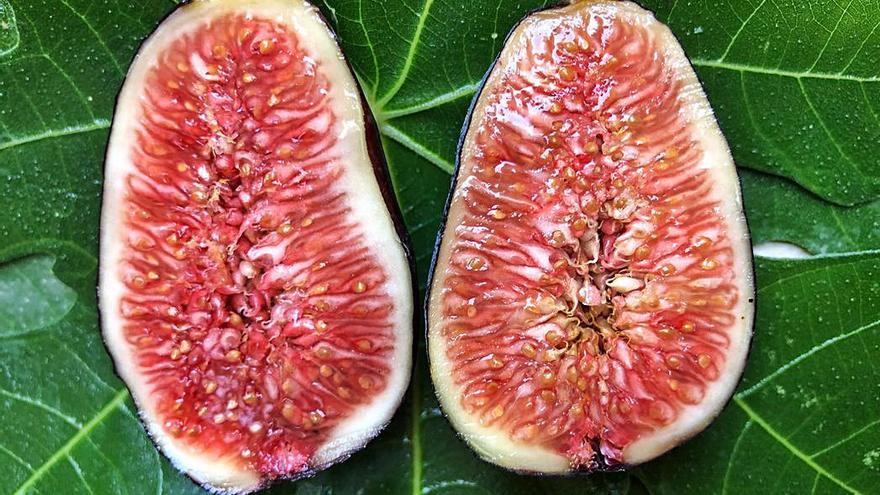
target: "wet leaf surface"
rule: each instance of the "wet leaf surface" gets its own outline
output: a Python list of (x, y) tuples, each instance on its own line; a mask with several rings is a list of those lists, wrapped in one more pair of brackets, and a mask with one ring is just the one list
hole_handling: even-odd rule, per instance
[[(352, 459), (309, 480), (275, 487), (273, 493), (577, 493), (769, 492), (868, 493), (880, 480), (880, 379), (875, 362), (880, 350), (878, 204), (880, 193), (880, 70), (876, 64), (880, 43), (880, 4), (876, 1), (823, 2), (761, 1), (654, 0), (647, 4), (669, 23), (695, 65), (741, 168), (745, 202), (755, 241), (787, 241), (821, 257), (805, 260), (757, 260), (758, 318), (751, 359), (736, 397), (709, 430), (677, 450), (628, 474), (567, 478), (535, 478), (502, 471), (478, 460), (456, 437), (437, 408), (421, 348), (409, 397), (385, 433)], [(0, 0), (0, 193), (4, 207), (0, 225), (0, 360), (0, 493), (201, 493), (200, 489), (176, 472), (150, 443), (101, 343), (95, 294), (97, 241), (103, 154), (116, 93), (136, 47), (176, 2), (112, 0)], [(424, 281), (449, 183), (458, 135), (471, 97), (511, 26), (542, 1), (469, 0), (329, 0), (317, 3), (338, 32), (380, 124), (395, 189), (413, 239), (420, 286)]]

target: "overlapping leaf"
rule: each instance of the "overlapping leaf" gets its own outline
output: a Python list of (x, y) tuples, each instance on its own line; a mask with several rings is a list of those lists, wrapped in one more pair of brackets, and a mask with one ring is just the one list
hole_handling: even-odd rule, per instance
[[(758, 260), (758, 327), (748, 371), (736, 399), (706, 433), (667, 456), (628, 475), (557, 480), (525, 477), (503, 472), (477, 460), (455, 436), (437, 409), (422, 356), (407, 402), (385, 434), (347, 462), (305, 482), (277, 487), (277, 493), (532, 493), (566, 491), (734, 492), (775, 491), (828, 493), (867, 492), (880, 481), (880, 377), (873, 359), (880, 352), (878, 275), (880, 271), (878, 213), (880, 137), (880, 4), (875, 0), (834, 2), (658, 0), (648, 2), (679, 36), (704, 83), (739, 164), (761, 172), (743, 172), (745, 199), (755, 241), (789, 241), (813, 253), (858, 253), (795, 261)], [(0, 493), (195, 493), (200, 490), (175, 472), (149, 443), (101, 344), (95, 299), (97, 221), (103, 152), (115, 95), (134, 49), (175, 2), (112, 0), (0, 0), (0, 167), (3, 213), (0, 218), (0, 339)], [(512, 24), (528, 11), (544, 4), (538, 0), (327, 0), (318, 4), (338, 31), (380, 123), (394, 185), (413, 239), (422, 284), (447, 189), (459, 130), (471, 96)]]

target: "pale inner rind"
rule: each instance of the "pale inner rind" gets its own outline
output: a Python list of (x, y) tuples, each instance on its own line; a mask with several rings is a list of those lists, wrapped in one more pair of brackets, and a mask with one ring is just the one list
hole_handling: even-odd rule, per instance
[(202, 23), (232, 12), (271, 20), (288, 27), (315, 59), (324, 75), (332, 82), (328, 97), (337, 120), (335, 147), (330, 152), (343, 158), (345, 172), (339, 180), (350, 206), (351, 220), (387, 275), (384, 289), (395, 305), (391, 319), (396, 335), (396, 343), (389, 365), (391, 372), (384, 390), (337, 425), (326, 443), (316, 451), (311, 461), (314, 469), (320, 469), (360, 448), (386, 425), (402, 399), (411, 370), (412, 326), (412, 286), (406, 255), (382, 196), (367, 149), (364, 116), (359, 90), (333, 36), (315, 8), (302, 0), (202, 0), (181, 7), (165, 20), (141, 48), (131, 68), (119, 97), (106, 160), (102, 221), (99, 293), (104, 337), (114, 359), (117, 371), (128, 386), (139, 408), (147, 430), (174, 464), (199, 482), (229, 493), (246, 493), (259, 488), (263, 482), (258, 473), (248, 469), (237, 458), (210, 458), (165, 434), (160, 419), (149, 401), (150, 389), (133, 367), (135, 356), (124, 336), (119, 299), (126, 289), (118, 274), (119, 263), (124, 254), (124, 212), (125, 177), (136, 170), (130, 156), (136, 138), (141, 109), (140, 99), (149, 71), (156, 66), (158, 57), (187, 30), (197, 30)]
[(718, 379), (707, 388), (704, 400), (699, 404), (686, 407), (675, 422), (635, 441), (624, 450), (624, 460), (630, 464), (638, 464), (654, 458), (703, 430), (721, 411), (730, 398), (743, 372), (751, 338), (754, 316), (754, 273), (752, 264), (750, 239), (744, 214), (738, 176), (728, 145), (715, 119), (713, 111), (686, 55), (668, 27), (654, 19), (651, 14), (630, 3), (621, 3), (617, 8), (627, 19), (648, 25), (665, 48), (666, 63), (680, 78), (683, 83), (680, 96), (684, 104), (682, 108), (696, 138), (703, 146), (704, 153), (697, 167), (708, 171), (714, 186), (713, 191), (722, 210), (720, 217), (726, 221), (729, 237), (734, 245), (734, 271), (741, 295), (732, 311), (738, 321), (729, 331), (730, 342), (726, 359)]
[[(676, 420), (636, 439), (623, 450), (624, 464), (638, 464), (654, 458), (701, 431), (718, 415), (732, 394), (744, 367), (750, 341), (754, 315), (753, 295), (754, 289), (749, 237), (743, 213), (738, 179), (729, 149), (698, 80), (680, 46), (670, 30), (654, 18), (652, 14), (629, 2), (593, 2), (589, 1), (534, 14), (519, 24), (511, 34), (499, 58), (502, 62), (521, 52), (529, 35), (550, 28), (563, 17), (584, 11), (616, 18), (649, 30), (663, 50), (666, 65), (681, 79), (682, 116), (705, 152), (696, 167), (706, 170), (713, 185), (713, 198), (721, 207), (719, 218), (727, 224), (729, 237), (734, 246), (734, 271), (740, 296), (732, 312), (738, 320), (729, 330), (730, 343), (719, 379), (708, 384), (704, 398), (699, 404), (684, 406)], [(447, 342), (439, 322), (444, 321), (442, 297), (442, 277), (435, 278), (428, 305), (428, 331), (431, 374), (443, 409), (456, 429), (482, 458), (506, 468), (528, 472), (563, 473), (572, 470), (569, 459), (560, 453), (538, 445), (517, 441), (501, 428), (481, 424), (479, 418), (466, 412), (459, 402), (464, 389), (453, 379), (453, 364), (447, 357)], [(472, 112), (470, 125), (462, 145), (456, 190), (460, 187), (460, 181), (472, 175), (477, 125), (485, 110), (485, 101), (478, 101)], [(455, 230), (464, 217), (464, 205), (455, 196), (451, 203), (436, 264), (441, 269), (450, 262)], [(483, 92), (500, 83), (505, 64), (499, 62), (487, 77)]]

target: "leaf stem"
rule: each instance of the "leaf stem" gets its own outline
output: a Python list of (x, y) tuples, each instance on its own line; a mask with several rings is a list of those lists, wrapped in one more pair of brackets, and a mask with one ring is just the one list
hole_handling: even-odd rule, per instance
[(420, 495), (422, 491), (422, 461), (423, 457), (421, 441), (421, 410), (420, 381), (418, 361), (414, 359), (414, 367), (411, 392), (411, 439), (412, 457), (411, 461), (412, 465), (412, 495)]

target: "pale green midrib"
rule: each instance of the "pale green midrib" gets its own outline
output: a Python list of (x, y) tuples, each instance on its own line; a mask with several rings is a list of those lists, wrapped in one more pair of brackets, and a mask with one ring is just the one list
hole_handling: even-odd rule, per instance
[(0, 151), (7, 150), (19, 146), (33, 143), (45, 140), (85, 133), (108, 129), (110, 126), (110, 121), (105, 119), (97, 119), (90, 123), (70, 126), (59, 129), (51, 129), (38, 133), (30, 135), (13, 137), (10, 140), (0, 143)]
[[(421, 416), (420, 411), (421, 407), (418, 368), (416, 363), (411, 380), (412, 384), (410, 388), (411, 399), (410, 404), (411, 410), (410, 414), (411, 424), (411, 489), (412, 495), (420, 495), (422, 491), (422, 461), (423, 455), (421, 441)], [(380, 126), (382, 141), (382, 145), (387, 154), (387, 146), (385, 138), (393, 139), (402, 145), (409, 147), (406, 143), (401, 142), (399, 138), (394, 136), (396, 129), (385, 125)], [(396, 184), (395, 186), (395, 194), (398, 194)], [(369, 101), (370, 106), (373, 107), (373, 102)], [(420, 154), (426, 160), (430, 160)]]
[(393, 98), (403, 85), (407, 78), (412, 65), (421, 36), (422, 31), (424, 28), (429, 12), (434, 0), (426, 0), (417, 22), (413, 37), (408, 50), (406, 58), (400, 74), (395, 82), (386, 94), (377, 103), (377, 108), (382, 108)]
[(735, 396), (734, 402), (756, 423), (760, 426), (776, 441), (808, 466), (845, 490), (850, 493), (857, 494), (862, 493), (851, 487), (839, 479), (816, 462), (810, 457), (796, 447), (778, 432), (749, 406), (745, 401)]
[(801, 72), (770, 68), (727, 62), (720, 60), (713, 60), (697, 59), (695, 58), (690, 60), (695, 67), (705, 67), (722, 69), (768, 75), (772, 75), (800, 79), (819, 79), (843, 81), (863, 82), (880, 82), (880, 76), (870, 77), (863, 77), (837, 73), (829, 73), (802, 71)]
[(378, 123), (382, 134), (407, 148), (447, 173), (451, 174), (454, 169), (454, 165), (446, 159), (388, 123), (392, 119), (422, 112), (442, 106), (474, 93), (479, 87), (480, 82), (474, 82), (462, 86), (446, 93), (441, 94), (413, 106), (390, 110), (384, 110), (373, 100), (368, 97), (368, 102)]
[(383, 134), (409, 149), (423, 158), (437, 166), (446, 172), (451, 174), (454, 169), (453, 165), (435, 152), (429, 149), (406, 134), (392, 126), (387, 124), (381, 124), (380, 129)]
[(413, 114), (436, 108), (457, 100), (466, 96), (474, 94), (479, 86), (479, 82), (467, 84), (446, 93), (441, 94), (412, 106), (396, 109), (388, 110), (384, 110), (379, 113), (382, 121)]
[(413, 373), (411, 392), (412, 396), (411, 405), (411, 416), (412, 426), (411, 439), (412, 457), (411, 461), (412, 477), (412, 495), (420, 495), (422, 491), (422, 456), (421, 433), (421, 406), (419, 377), (417, 373)]
[(124, 402), (128, 395), (127, 389), (123, 388), (117, 392), (115, 396), (88, 422), (38, 468), (34, 471), (28, 479), (24, 481), (14, 493), (14, 495), (23, 495), (36, 483), (58, 462), (63, 458), (80, 442), (85, 438), (108, 416), (120, 405)]

